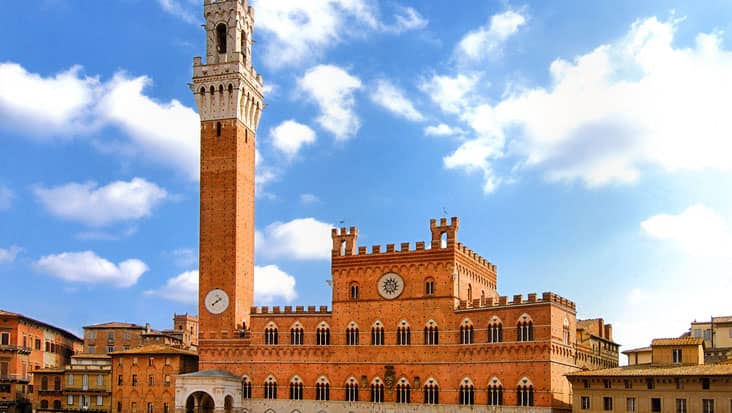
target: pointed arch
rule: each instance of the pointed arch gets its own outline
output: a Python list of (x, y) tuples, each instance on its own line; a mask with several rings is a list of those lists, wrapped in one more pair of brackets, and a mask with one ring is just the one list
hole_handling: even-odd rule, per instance
[(264, 389), (264, 399), (277, 399), (277, 391), (278, 385), (277, 380), (275, 376), (270, 374), (265, 380), (263, 385)]
[(316, 400), (330, 400), (330, 383), (326, 376), (320, 376), (316, 382), (315, 389), (316, 387)]
[(278, 345), (278, 328), (277, 324), (273, 321), (269, 321), (266, 326), (264, 331), (265, 339), (265, 344), (272, 345)]
[(474, 344), (474, 327), (473, 323), (469, 318), (465, 318), (460, 325), (460, 344)]
[(424, 397), (423, 402), (426, 404), (439, 404), (439, 384), (433, 377), (429, 377), (425, 382), (423, 389), (424, 389)]
[(397, 345), (411, 345), (411, 328), (409, 324), (406, 320), (402, 320), (398, 323), (397, 330)]
[(290, 379), (289, 386), (289, 400), (303, 400), (303, 381), (297, 374)]
[(460, 381), (459, 388), (459, 405), (473, 405), (475, 399), (474, 395), (475, 391), (475, 387), (473, 382), (470, 378), (466, 377)]
[(495, 343), (502, 342), (503, 340), (502, 324), (502, 320), (495, 314), (491, 319), (488, 326), (488, 343)]
[(433, 320), (429, 320), (426, 324), (424, 328), (424, 345), (439, 345), (439, 332), (437, 323)]
[(384, 345), (384, 325), (380, 320), (376, 320), (372, 326), (371, 331), (371, 345)]
[(359, 386), (358, 382), (355, 377), (352, 376), (346, 380), (345, 385), (345, 401), (353, 402), (359, 400)]
[(246, 375), (243, 375), (241, 381), (241, 398), (244, 399), (251, 399), (252, 397), (252, 383), (250, 378)]
[(346, 345), (359, 345), (359, 329), (358, 325), (355, 321), (351, 321), (348, 325), (346, 331)]
[(501, 381), (496, 377), (492, 377), (489, 381), (487, 388), (488, 392), (488, 405), (494, 406), (498, 406), (503, 405), (503, 386)]
[(409, 381), (406, 377), (401, 377), (398, 381), (396, 385), (396, 403), (411, 403), (411, 387)]
[(530, 379), (524, 377), (520, 379), (517, 385), (517, 405), (522, 406), (534, 406), (534, 386)]
[(295, 321), (290, 328), (290, 345), (304, 345), (304, 330), (303, 326), (299, 321)]
[(321, 321), (318, 325), (316, 332), (316, 345), (330, 345), (330, 327), (326, 321)]
[(381, 378), (377, 376), (371, 382), (370, 386), (371, 402), (378, 403), (382, 403), (384, 400), (384, 382)]
[(534, 337), (533, 326), (533, 320), (529, 314), (525, 313), (518, 318), (517, 324), (517, 341), (533, 341)]

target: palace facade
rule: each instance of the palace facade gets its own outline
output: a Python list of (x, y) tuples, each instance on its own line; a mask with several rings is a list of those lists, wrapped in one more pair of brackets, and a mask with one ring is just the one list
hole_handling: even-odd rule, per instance
[(199, 372), (181, 375), (176, 380), (175, 412), (282, 412), (469, 411), (480, 405), (504, 411), (570, 411), (572, 392), (565, 374), (581, 370), (618, 366), (618, 346), (612, 340), (612, 329), (600, 319), (577, 321), (575, 303), (554, 293), (502, 296), (498, 292), (497, 267), (458, 241), (459, 219), (430, 220), (430, 241), (367, 247), (357, 245), (357, 227), (332, 230), (332, 301), (330, 306), (253, 307), (254, 265), (254, 160), (256, 131), (263, 105), (262, 80), (250, 63), (254, 12), (246, 0), (203, 0), (208, 53), (204, 64), (200, 57), (194, 58), (192, 90), (201, 116), (201, 168), (199, 306)]

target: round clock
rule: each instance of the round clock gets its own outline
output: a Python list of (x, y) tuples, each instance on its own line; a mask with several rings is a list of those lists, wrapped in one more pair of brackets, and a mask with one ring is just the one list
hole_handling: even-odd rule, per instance
[(401, 276), (395, 273), (385, 273), (379, 280), (377, 284), (377, 288), (379, 293), (383, 298), (388, 299), (393, 299), (399, 296), (402, 292), (404, 288), (404, 281)]
[(206, 308), (210, 313), (215, 314), (220, 314), (228, 308), (229, 304), (229, 298), (226, 292), (220, 289), (213, 289), (207, 293), (204, 303)]

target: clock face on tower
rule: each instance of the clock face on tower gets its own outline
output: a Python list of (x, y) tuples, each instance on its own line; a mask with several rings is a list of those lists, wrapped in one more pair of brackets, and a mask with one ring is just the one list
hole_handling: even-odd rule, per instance
[(215, 314), (220, 314), (228, 308), (229, 304), (229, 298), (226, 292), (220, 289), (214, 289), (209, 291), (205, 298), (205, 307), (210, 313)]
[(401, 276), (395, 273), (385, 273), (379, 280), (377, 284), (377, 288), (379, 293), (383, 298), (388, 299), (393, 299), (398, 297), (402, 292), (404, 288), (404, 281)]

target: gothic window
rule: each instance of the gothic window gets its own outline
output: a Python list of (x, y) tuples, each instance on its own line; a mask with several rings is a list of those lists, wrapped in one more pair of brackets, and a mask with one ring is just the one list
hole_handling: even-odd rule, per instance
[(410, 328), (408, 324), (404, 321), (402, 321), (397, 329), (397, 345), (411, 345), (411, 337)]
[(350, 284), (350, 296), (351, 300), (358, 300), (359, 296), (359, 287), (358, 283), (354, 282)]
[(218, 53), (227, 53), (227, 28), (224, 23), (220, 23), (216, 28), (217, 48)]
[(249, 377), (244, 376), (242, 379), (241, 384), (241, 395), (242, 399), (251, 399), (252, 397), (252, 388), (251, 381), (247, 378)]
[(210, 86), (210, 93), (212, 96), (215, 92), (215, 88), (212, 84), (212, 86)]
[(517, 405), (522, 406), (534, 406), (534, 390), (533, 385), (530, 380), (524, 377), (520, 382), (517, 388)]
[(424, 404), (439, 404), (439, 387), (437, 383), (434, 379), (428, 379), (424, 387)]
[(460, 327), (460, 344), (474, 344), (474, 328), (472, 322), (467, 319), (463, 321)]
[(355, 378), (351, 377), (346, 383), (345, 388), (345, 401), (358, 401), (358, 390), (359, 388), (358, 383)]
[(273, 376), (267, 378), (264, 384), (264, 399), (277, 399), (277, 383)]
[(503, 405), (503, 387), (501, 383), (497, 378), (493, 378), (490, 382), (488, 386), (488, 405), (494, 406)]
[(319, 325), (316, 331), (316, 345), (330, 345), (330, 330), (328, 326), (324, 322)]
[(303, 396), (303, 384), (299, 377), (295, 376), (291, 381), (289, 387), (289, 400), (302, 400)]
[(316, 384), (316, 400), (330, 400), (330, 385), (325, 377), (321, 377)]
[(228, 92), (229, 94), (233, 93), (233, 85), (230, 83), (228, 86)]
[(495, 343), (503, 341), (502, 326), (502, 322), (498, 317), (494, 316), (491, 321), (488, 327), (488, 343)]
[(424, 345), (435, 345), (439, 344), (439, 336), (438, 327), (434, 321), (430, 320), (424, 328)]
[(219, 88), (219, 93), (222, 94), (223, 94), (224, 90), (223, 84), (222, 86), (220, 83)]
[(384, 400), (384, 384), (379, 378), (375, 378), (370, 387), (371, 401), (375, 403), (382, 403)]
[(270, 323), (266, 329), (265, 327), (265, 344), (272, 345), (277, 345), (278, 343), (278, 328), (272, 323)]
[(304, 345), (304, 330), (302, 326), (298, 322), (290, 329), (290, 345)]
[(384, 328), (380, 321), (378, 321), (372, 326), (371, 333), (371, 345), (384, 345)]
[(200, 89), (200, 93), (201, 95), (205, 95), (205, 87), (201, 87)]
[(434, 279), (430, 278), (427, 278), (425, 282), (425, 295), (429, 296), (434, 295), (435, 291), (435, 283)]
[(467, 300), (469, 303), (472, 302), (472, 285), (470, 284), (468, 284), (467, 293)]
[(461, 383), (459, 389), (459, 404), (464, 405), (474, 405), (474, 385), (470, 380), (466, 378)]
[(565, 318), (563, 324), (563, 342), (566, 346), (570, 344), (570, 335), (569, 322), (567, 318)]
[(396, 386), (396, 403), (410, 403), (410, 386), (408, 382), (405, 378), (399, 380)]
[(349, 345), (358, 345), (359, 343), (359, 330), (357, 325), (353, 322), (351, 322), (348, 327), (346, 331), (346, 344)]
[(524, 314), (519, 320), (517, 326), (517, 341), (533, 341), (533, 322), (528, 315)]

